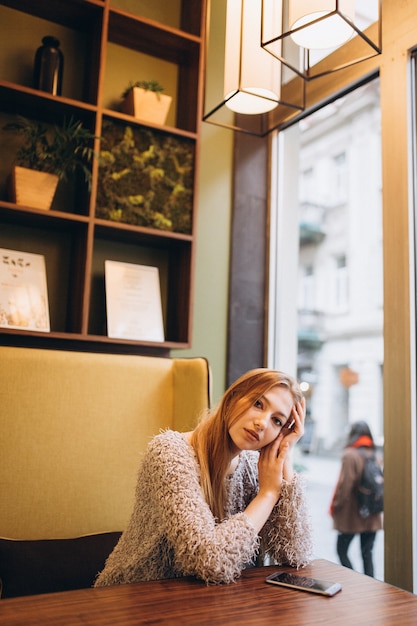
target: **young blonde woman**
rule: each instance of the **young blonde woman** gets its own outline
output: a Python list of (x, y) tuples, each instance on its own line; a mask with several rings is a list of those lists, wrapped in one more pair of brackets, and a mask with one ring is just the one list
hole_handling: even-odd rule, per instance
[(246, 567), (263, 562), (265, 556), (273, 563), (299, 567), (308, 563), (311, 557), (311, 534), (302, 479), (293, 469), (291, 450), (304, 432), (305, 402), (295, 380), (282, 372), (265, 369), (256, 369), (244, 374), (226, 391), (217, 408), (209, 413), (192, 432), (184, 433), (168, 430), (151, 439), (139, 471), (134, 509), (130, 521), (95, 584), (100, 586), (193, 575), (209, 583), (228, 583), (234, 581)]

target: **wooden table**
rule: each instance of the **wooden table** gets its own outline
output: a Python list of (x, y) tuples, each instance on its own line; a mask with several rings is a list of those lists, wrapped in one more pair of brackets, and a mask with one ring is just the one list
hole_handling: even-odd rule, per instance
[(339, 582), (343, 584), (343, 590), (331, 598), (266, 584), (265, 577), (279, 568), (274, 567), (247, 569), (235, 584), (211, 586), (189, 578), (143, 583), (0, 600), (0, 626), (31, 626), (35, 625), (74, 626), (78, 624), (100, 626), (132, 626), (140, 624), (167, 624), (178, 626), (253, 625), (257, 626), (279, 624), (283, 626), (323, 625), (342, 626), (372, 625), (379, 626), (398, 624), (404, 626), (417, 624), (417, 596), (384, 583), (324, 560), (317, 560), (301, 571), (307, 575)]

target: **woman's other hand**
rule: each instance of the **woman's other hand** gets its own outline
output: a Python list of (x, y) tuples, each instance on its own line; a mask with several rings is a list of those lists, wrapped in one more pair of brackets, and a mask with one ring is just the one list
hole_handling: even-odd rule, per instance
[(306, 404), (305, 402), (305, 398), (302, 398), (300, 402), (298, 402), (293, 406), (290, 418), (281, 431), (274, 443), (276, 443), (280, 452), (284, 446), (285, 452), (283, 459), (283, 477), (286, 481), (291, 482), (294, 476), (293, 462), (291, 453), (294, 448), (296, 443), (300, 440), (304, 433), (305, 411)]

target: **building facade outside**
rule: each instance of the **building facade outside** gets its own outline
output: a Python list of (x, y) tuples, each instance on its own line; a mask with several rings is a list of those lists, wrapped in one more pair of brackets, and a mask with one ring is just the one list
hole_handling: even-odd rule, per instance
[(308, 419), (304, 447), (316, 452), (340, 451), (351, 423), (361, 419), (368, 422), (378, 444), (383, 444), (383, 297), (381, 167), (379, 81), (373, 81), (319, 110), (300, 122), (299, 241), (298, 311), (298, 376), (305, 386)]

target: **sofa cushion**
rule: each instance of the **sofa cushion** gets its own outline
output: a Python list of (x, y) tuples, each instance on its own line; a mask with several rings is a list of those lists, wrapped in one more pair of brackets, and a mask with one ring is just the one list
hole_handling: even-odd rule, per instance
[(19, 540), (0, 538), (0, 578), (3, 598), (70, 590), (91, 587), (98, 573), (103, 569), (105, 561), (119, 539), (121, 532), (107, 532), (66, 539), (26, 540)]
[(0, 387), (2, 426), (0, 440), (0, 475), (1, 493), (0, 516), (0, 536), (36, 540), (60, 537), (73, 537), (111, 530), (123, 530), (128, 522), (133, 508), (137, 474), (141, 459), (151, 438), (162, 430), (169, 428), (186, 431), (194, 428), (200, 414), (208, 407), (210, 380), (208, 362), (203, 358), (176, 359), (125, 354), (109, 354), (0, 346)]

